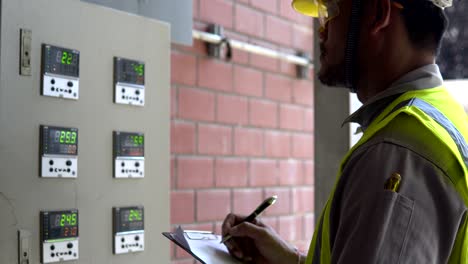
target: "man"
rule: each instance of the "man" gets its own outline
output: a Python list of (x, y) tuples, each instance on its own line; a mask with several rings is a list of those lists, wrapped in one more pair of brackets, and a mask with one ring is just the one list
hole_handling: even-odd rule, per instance
[(294, 0), (293, 5), (297, 11), (321, 18), (320, 43), (321, 51), (320, 56), (321, 68), (318, 74), (320, 80), (327, 85), (347, 87), (357, 94), (363, 106), (345, 121), (359, 123), (364, 131), (363, 137), (343, 159), (335, 186), (316, 226), (314, 237), (307, 255), (302, 255), (278, 236), (273, 230), (259, 221), (241, 224), (243, 217), (231, 214), (227, 216), (223, 224), (223, 235), (231, 234), (234, 238), (225, 243), (232, 255), (249, 262), (264, 263), (468, 263), (468, 240), (466, 215), (468, 200), (468, 144), (468, 123), (463, 108), (447, 93), (435, 60), (447, 22), (443, 9), (451, 5), (451, 0)]

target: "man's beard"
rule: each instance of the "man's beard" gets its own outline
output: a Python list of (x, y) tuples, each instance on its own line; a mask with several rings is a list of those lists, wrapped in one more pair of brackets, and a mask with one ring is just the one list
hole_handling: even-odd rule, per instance
[[(345, 71), (345, 65), (344, 58), (337, 63), (333, 64), (327, 64), (325, 68), (322, 64), (318, 73), (318, 78), (322, 84), (329, 86), (340, 87), (346, 88)], [(320, 56), (324, 58), (324, 60), (327, 55), (327, 51), (323, 44), (320, 44), (320, 52), (321, 50)]]

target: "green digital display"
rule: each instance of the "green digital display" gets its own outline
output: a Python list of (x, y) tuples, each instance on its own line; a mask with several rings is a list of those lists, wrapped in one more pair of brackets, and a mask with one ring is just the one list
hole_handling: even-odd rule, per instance
[(116, 156), (142, 157), (144, 156), (144, 141), (145, 141), (143, 133), (119, 132), (114, 132), (114, 152)]
[(141, 221), (142, 219), (141, 210), (130, 210), (128, 216), (128, 221), (130, 222), (137, 221)]
[(71, 155), (77, 155), (78, 145), (78, 129), (74, 128), (60, 127), (45, 126), (41, 126), (43, 136), (42, 139), (42, 146), (43, 154), (48, 154)]
[(78, 216), (78, 211), (74, 210), (70, 210), (66, 211), (51, 211), (42, 213), (43, 221), (45, 225), (44, 236), (44, 240), (56, 239), (60, 239), (74, 237), (78, 237), (78, 223), (79, 225)]
[(72, 61), (73, 57), (73, 54), (65, 51), (63, 51), (61, 59), (61, 63), (63, 64), (70, 65)]
[(54, 46), (46, 44), (43, 44), (43, 56), (42, 65), (44, 73), (48, 73), (68, 76), (79, 77), (79, 59), (80, 53), (76, 50)]
[(127, 59), (119, 57), (114, 57), (114, 67), (115, 81), (124, 83), (140, 85), (144, 85), (145, 81), (144, 82), (145, 76), (145, 63), (140, 61)]
[(126, 232), (131, 231), (144, 230), (144, 211), (143, 207), (121, 207), (119, 208), (115, 208), (115, 218), (116, 222), (115, 231), (118, 232)]
[(131, 64), (132, 67), (135, 72), (138, 76), (143, 76), (144, 72), (144, 64)]
[(53, 216), (53, 223), (52, 228), (61, 227), (65, 227), (76, 226), (77, 224), (77, 214), (75, 213), (60, 213), (62, 214), (57, 214)]
[(144, 136), (142, 135), (130, 135), (129, 138), (131, 142), (127, 142), (127, 146), (131, 145), (136, 146), (143, 146), (144, 144)]
[(54, 50), (56, 52), (55, 56), (56, 60), (55, 58), (56, 63), (58, 63), (62, 65), (76, 65), (78, 56), (78, 54), (74, 53), (74, 52), (63, 49), (58, 49), (58, 48)]
[(76, 144), (77, 134), (77, 132), (73, 131), (59, 130), (55, 130), (54, 139), (54, 143), (69, 144)]

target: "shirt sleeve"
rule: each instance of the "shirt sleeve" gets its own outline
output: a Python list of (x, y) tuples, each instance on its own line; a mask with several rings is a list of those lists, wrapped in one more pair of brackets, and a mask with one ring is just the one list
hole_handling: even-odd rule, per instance
[[(387, 141), (383, 141), (372, 145), (357, 153), (348, 161), (336, 189), (332, 204), (330, 219), (330, 239), (332, 251), (332, 263), (447, 263), (460, 225), (466, 209), (461, 199), (443, 170), (432, 162), (406, 147)], [(400, 189), (396, 192), (384, 189), (385, 183), (394, 172), (401, 175)]]

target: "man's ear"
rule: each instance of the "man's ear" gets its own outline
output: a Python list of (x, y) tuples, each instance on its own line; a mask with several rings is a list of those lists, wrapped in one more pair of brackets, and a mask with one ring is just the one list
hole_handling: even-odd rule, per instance
[(373, 1), (373, 8), (372, 12), (373, 16), (369, 19), (371, 19), (370, 28), (371, 34), (376, 34), (385, 29), (390, 23), (392, 5), (391, 2), (393, 0), (371, 0), (372, 3)]

